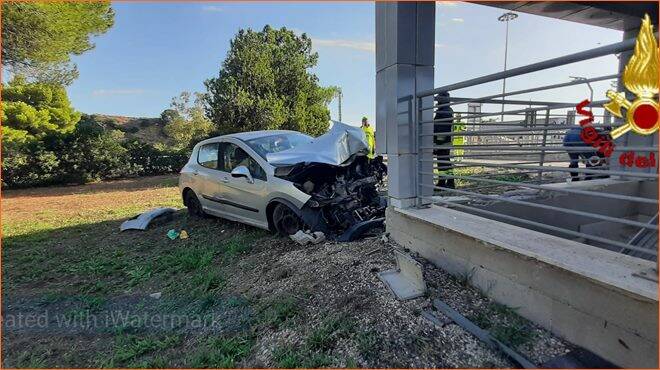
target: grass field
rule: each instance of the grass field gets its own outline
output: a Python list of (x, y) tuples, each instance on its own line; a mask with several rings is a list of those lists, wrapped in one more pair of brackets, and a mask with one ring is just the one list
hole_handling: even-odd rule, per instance
[[(260, 230), (215, 218), (191, 219), (183, 209), (145, 231), (118, 232), (121, 222), (149, 208), (161, 206), (182, 207), (173, 175), (78, 186), (5, 191), (2, 200), (2, 249), (3, 367), (16, 367), (340, 367), (507, 367), (511, 363), (453, 324), (437, 328), (419, 315), (433, 298), (439, 297), (539, 362), (566, 351), (568, 345), (517, 316), (513, 311), (492, 303), (465, 283), (429, 265), (425, 266), (429, 295), (401, 303), (393, 298), (377, 277), (377, 272), (393, 268), (392, 245), (375, 238), (349, 243), (328, 242), (309, 248)], [(168, 229), (187, 230), (190, 238), (170, 240), (166, 236)]]
[[(124, 181), (77, 187), (35, 189), (4, 192), (2, 205), (3, 225), (3, 299), (5, 314), (48, 313), (49, 324), (42, 328), (29, 328), (29, 323), (19, 323), (5, 332), (4, 365), (26, 367), (57, 366), (154, 366), (177, 363), (181, 366), (231, 366), (240, 358), (249, 344), (247, 339), (227, 338), (219, 352), (208, 352), (203, 345), (182, 359), (175, 349), (185, 344), (181, 334), (153, 332), (145, 336), (135, 334), (143, 323), (138, 323), (136, 327), (124, 322), (97, 328), (83, 328), (86, 319), (104, 320), (104, 316), (95, 316), (111, 307), (125, 315), (136, 308), (153, 316), (163, 312), (185, 314), (197, 311), (201, 314), (216, 303), (214, 294), (222, 289), (226, 279), (215, 266), (227, 263), (257, 240), (268, 236), (265, 232), (215, 220), (191, 220), (181, 212), (169, 223), (143, 232), (131, 231), (119, 233), (118, 227), (123, 220), (150, 208), (158, 206), (182, 207), (175, 177), (151, 177), (145, 181)], [(190, 239), (172, 241), (164, 237), (168, 228), (191, 230)], [(151, 294), (157, 292), (170, 299), (143, 301)], [(90, 335), (97, 338), (91, 342), (84, 340)]]

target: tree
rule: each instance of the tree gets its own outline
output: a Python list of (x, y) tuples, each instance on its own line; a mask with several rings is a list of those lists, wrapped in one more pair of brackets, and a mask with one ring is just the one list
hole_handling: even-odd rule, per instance
[(285, 28), (277, 29), (266, 26), (260, 33), (250, 29), (240, 30), (230, 43), (230, 50), (220, 70), (218, 77), (209, 79), (205, 83), (208, 92), (205, 107), (207, 116), (213, 121), (221, 134), (244, 131), (271, 129), (287, 129), (300, 131), (317, 136), (327, 131), (330, 115), (327, 106), (332, 99), (335, 88), (326, 88), (319, 86), (317, 76), (307, 70), (317, 65), (318, 54), (312, 52), (312, 41), (304, 33), (300, 36)]
[(2, 119), (3, 143), (14, 143), (18, 144), (41, 139), (49, 134), (73, 132), (76, 124), (81, 118), (81, 114), (73, 109), (63, 86), (50, 83), (28, 83), (22, 76), (16, 76), (8, 85), (3, 88), (1, 114)]
[(204, 115), (203, 100), (203, 94), (199, 93), (194, 94), (194, 99), (190, 99), (193, 97), (189, 92), (182, 92), (180, 96), (172, 99), (171, 108), (162, 112), (161, 117), (165, 124), (164, 131), (175, 142), (174, 146), (178, 148), (184, 148), (195, 142), (208, 136), (213, 129), (213, 123)]
[(16, 74), (22, 74), (32, 80), (70, 84), (78, 75), (76, 66), (71, 62), (70, 55), (79, 55), (93, 48), (94, 44), (90, 40), (90, 36), (103, 34), (114, 24), (114, 14), (109, 1), (73, 2), (12, 2), (2, 2), (2, 65)]

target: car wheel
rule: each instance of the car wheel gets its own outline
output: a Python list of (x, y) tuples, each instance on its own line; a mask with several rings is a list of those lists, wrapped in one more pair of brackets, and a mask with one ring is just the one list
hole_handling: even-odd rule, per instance
[(185, 203), (187, 207), (188, 213), (190, 216), (199, 217), (205, 217), (206, 215), (198, 198), (194, 191), (190, 190), (186, 192), (185, 199)]
[(283, 236), (293, 235), (299, 230), (303, 228), (304, 224), (300, 218), (292, 209), (287, 206), (283, 204), (278, 204), (274, 210), (273, 215), (273, 222), (278, 233)]

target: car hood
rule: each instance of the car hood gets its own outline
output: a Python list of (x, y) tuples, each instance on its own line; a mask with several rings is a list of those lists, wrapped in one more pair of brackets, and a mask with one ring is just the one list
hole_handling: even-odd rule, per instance
[(291, 165), (303, 162), (308, 163), (320, 163), (332, 165), (340, 165), (348, 160), (354, 155), (362, 152), (366, 154), (369, 149), (364, 132), (360, 128), (336, 121), (332, 121), (332, 128), (326, 133), (312, 140), (308, 143), (299, 145), (294, 148), (279, 152), (267, 154), (266, 160), (274, 166), (285, 165)]

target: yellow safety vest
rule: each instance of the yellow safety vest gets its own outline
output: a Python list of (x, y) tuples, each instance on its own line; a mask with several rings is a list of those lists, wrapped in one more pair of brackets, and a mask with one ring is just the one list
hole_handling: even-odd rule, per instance
[(362, 129), (365, 134), (366, 138), (369, 148), (369, 152), (368, 157), (370, 158), (374, 158), (375, 156), (375, 133), (372, 127), (370, 126), (362, 126)]

